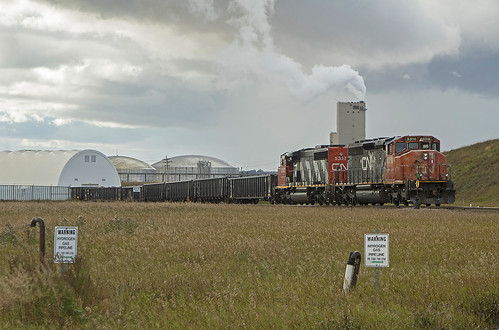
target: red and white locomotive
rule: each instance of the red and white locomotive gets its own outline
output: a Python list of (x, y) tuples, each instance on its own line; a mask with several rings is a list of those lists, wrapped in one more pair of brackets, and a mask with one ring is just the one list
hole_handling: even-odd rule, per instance
[(278, 182), (274, 192), (275, 203), (296, 204), (379, 204), (390, 203), (407, 205), (411, 203), (415, 205), (424, 204), (428, 205), (453, 204), (455, 199), (454, 185), (450, 178), (450, 171), (445, 156), (440, 151), (440, 141), (432, 136), (413, 135), (363, 140), (347, 145), (323, 145), (282, 154), (278, 171)]

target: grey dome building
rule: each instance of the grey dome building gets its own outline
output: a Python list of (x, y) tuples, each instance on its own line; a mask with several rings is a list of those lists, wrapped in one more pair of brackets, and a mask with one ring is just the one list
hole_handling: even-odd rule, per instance
[(180, 181), (196, 179), (209, 178), (239, 176), (240, 172), (239, 169), (220, 159), (213, 157), (201, 155), (184, 155), (163, 159), (151, 165), (153, 166), (158, 173), (162, 173), (162, 181)]
[(184, 155), (163, 159), (151, 165), (135, 158), (123, 156), (110, 156), (109, 159), (114, 164), (122, 183), (136, 183), (167, 182), (182, 181), (205, 178), (227, 177), (240, 176), (239, 169), (220, 159), (208, 156), (196, 155)]
[(119, 175), (121, 182), (156, 182), (155, 168), (144, 162), (135, 158), (124, 156), (108, 156), (109, 159), (115, 167)]

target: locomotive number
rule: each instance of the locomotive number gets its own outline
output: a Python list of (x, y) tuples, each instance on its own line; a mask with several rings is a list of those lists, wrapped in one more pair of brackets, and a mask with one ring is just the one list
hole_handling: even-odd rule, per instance
[(335, 156), (335, 161), (346, 161), (347, 159), (347, 157), (345, 156)]

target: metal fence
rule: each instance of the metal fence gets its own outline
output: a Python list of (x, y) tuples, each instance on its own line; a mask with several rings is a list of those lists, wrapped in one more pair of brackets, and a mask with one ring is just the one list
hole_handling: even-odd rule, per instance
[(71, 194), (70, 187), (64, 186), (45, 186), (23, 185), (0, 185), (0, 200), (7, 201), (24, 201), (47, 200), (57, 201), (68, 200), (71, 198)]
[(171, 182), (193, 180), (211, 178), (234, 177), (241, 175), (239, 169), (230, 167), (211, 167), (204, 170), (198, 167), (169, 167), (167, 171), (166, 169), (146, 170), (139, 170), (117, 169), (121, 181), (124, 182)]

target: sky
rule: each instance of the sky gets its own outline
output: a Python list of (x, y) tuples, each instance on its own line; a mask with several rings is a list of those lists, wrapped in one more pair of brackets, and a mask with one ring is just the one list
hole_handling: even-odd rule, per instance
[(439, 138), (444, 151), (499, 137), (499, 0), (350, 0), (346, 1), (310, 0), (0, 0), (0, 150), (52, 149), (96, 149), (109, 156), (118, 155), (137, 158), (151, 164), (167, 157), (195, 154), (216, 157), (243, 169), (276, 170), (282, 153), (329, 142), (329, 133), (336, 130), (336, 102), (341, 101), (366, 101), (366, 134), (368, 138), (413, 134), (428, 134)]

